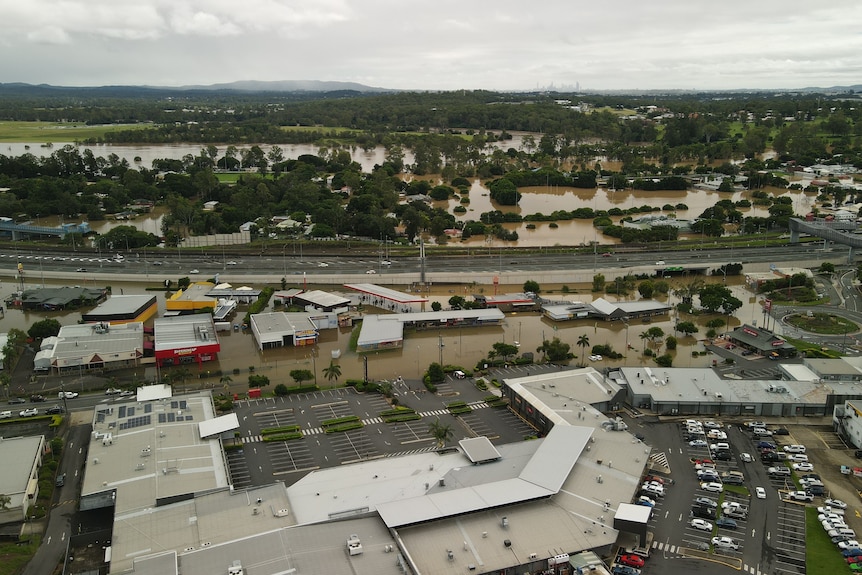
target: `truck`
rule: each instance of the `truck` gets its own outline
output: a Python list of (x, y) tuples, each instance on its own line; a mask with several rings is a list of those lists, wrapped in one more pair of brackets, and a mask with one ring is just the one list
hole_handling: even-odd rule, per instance
[(858, 477), (862, 477), (862, 468), (858, 467), (852, 467), (844, 465), (841, 465), (840, 468), (841, 473), (845, 475), (852, 475)]

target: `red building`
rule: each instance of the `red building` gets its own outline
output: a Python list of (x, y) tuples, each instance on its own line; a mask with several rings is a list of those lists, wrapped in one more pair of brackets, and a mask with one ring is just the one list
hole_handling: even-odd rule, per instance
[(208, 314), (195, 314), (189, 315), (159, 318), (154, 321), (155, 355), (156, 361), (159, 366), (166, 366), (195, 363), (200, 364), (207, 361), (215, 360), (220, 349), (220, 345), (212, 316)]

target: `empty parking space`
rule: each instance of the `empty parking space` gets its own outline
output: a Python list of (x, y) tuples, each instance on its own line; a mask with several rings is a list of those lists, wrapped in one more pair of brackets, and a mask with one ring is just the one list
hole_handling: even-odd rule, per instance
[(512, 432), (516, 438), (522, 439), (537, 435), (537, 431), (514, 413), (508, 409), (498, 408), (494, 408), (489, 410), (498, 421), (503, 423), (498, 428), (507, 430)]
[(381, 455), (371, 441), (367, 433), (364, 429), (350, 431), (330, 434), (327, 438), (333, 450), (340, 460), (342, 464), (370, 459)]
[[(472, 412), (458, 416), (458, 418), (469, 434), (473, 436), (484, 436), (491, 440), (499, 438), (499, 435), (494, 431), (489, 423), (484, 420), (479, 411), (472, 411)], [(491, 410), (481, 410), (488, 413)]]
[(775, 546), (775, 562), (773, 567), (775, 575), (806, 574), (805, 559), (805, 506), (781, 501), (778, 508), (778, 528), (774, 538)]
[(838, 434), (832, 431), (818, 431), (817, 434), (819, 438), (828, 448), (841, 450), (843, 449), (847, 449), (848, 447)]
[(252, 483), (245, 454), (242, 449), (234, 449), (226, 452), (227, 461), (231, 479), (234, 488), (239, 489), (250, 487)]
[[(390, 425), (390, 431), (398, 443), (405, 446), (434, 440), (429, 431), (429, 426), (434, 420), (429, 420), (429, 418), (424, 418), (419, 420), (395, 423)], [(452, 424), (445, 417), (440, 420), (444, 424)]]
[(354, 415), (352, 411), (350, 402), (343, 400), (335, 401), (311, 406), (312, 411), (319, 422), (346, 417)]
[(311, 451), (310, 438), (296, 440), (265, 443), (266, 454), (273, 470), (273, 475), (311, 470), (317, 468), (316, 461)]

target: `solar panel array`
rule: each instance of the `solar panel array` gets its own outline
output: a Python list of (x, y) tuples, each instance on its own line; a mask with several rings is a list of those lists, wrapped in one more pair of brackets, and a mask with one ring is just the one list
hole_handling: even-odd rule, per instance
[(127, 421), (120, 423), (119, 428), (120, 430), (131, 429), (142, 426), (151, 425), (151, 415), (146, 415), (144, 416), (130, 417)]

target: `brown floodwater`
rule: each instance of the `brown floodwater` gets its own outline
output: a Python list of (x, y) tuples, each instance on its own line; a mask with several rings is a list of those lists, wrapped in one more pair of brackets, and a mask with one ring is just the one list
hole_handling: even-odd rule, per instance
[[(457, 328), (405, 333), (404, 348), (367, 354), (369, 378), (390, 380), (398, 376), (411, 379), (419, 377), (431, 363), (442, 359), (443, 363), (471, 369), (483, 358), (497, 341), (518, 345), (521, 352), (536, 352), (543, 339), (559, 338), (570, 345), (578, 363), (582, 350), (575, 345), (580, 335), (587, 335), (591, 345), (606, 344), (626, 356), (621, 360), (585, 361), (597, 368), (626, 365), (654, 365), (651, 359), (642, 357), (643, 342), (639, 335), (653, 326), (662, 328), (666, 335), (672, 335), (677, 318), (675, 312), (670, 316), (654, 318), (651, 323), (631, 322), (627, 325), (589, 320), (553, 322), (536, 313), (508, 313), (502, 326), (486, 328)], [(240, 375), (232, 375), (235, 386), (241, 386), (247, 377), (249, 367), (254, 367), (256, 373), (268, 376), (273, 384), (294, 384), (288, 372), (297, 368), (315, 371), (320, 386), (329, 385), (322, 372), (336, 352), (341, 356), (335, 360), (342, 368), (341, 382), (346, 378), (362, 378), (364, 374), (363, 356), (349, 350), (350, 329), (322, 330), (319, 344), (314, 348), (284, 348), (259, 352), (250, 332), (220, 332), (219, 336), (222, 346), (218, 361), (202, 365), (201, 372), (213, 374), (205, 383), (217, 384), (216, 371), (240, 370)], [(692, 351), (703, 351), (704, 323), (715, 316), (682, 317), (701, 326), (697, 337), (680, 337), (674, 360), (676, 366), (705, 366), (711, 363), (711, 355), (692, 357)], [(51, 316), (64, 324), (77, 323), (81, 312), (26, 312), (16, 309), (7, 309), (0, 322), (0, 330), (7, 331), (13, 327), (26, 331), (32, 323)], [(728, 278), (729, 287), (744, 304), (731, 320), (731, 328), (739, 325), (740, 321), (761, 323), (760, 307), (755, 298), (741, 283), (741, 277)], [(570, 293), (562, 294), (559, 286), (543, 286), (547, 298), (554, 300), (590, 302), (595, 298), (588, 285), (570, 285)], [(470, 284), (435, 287), (430, 296), (431, 301), (439, 301), (447, 308), (449, 299), (453, 294), (469, 295), (473, 289), (481, 289)], [(114, 284), (114, 294), (156, 294), (161, 316), (164, 312), (165, 298), (164, 292), (146, 292), (144, 282)], [(2, 275), (0, 285), (4, 298), (18, 288), (13, 278)], [(501, 286), (501, 293), (520, 292), (520, 286)], [(318, 285), (318, 289), (338, 291), (334, 286)], [(31, 279), (25, 287), (35, 287), (42, 283)], [(45, 285), (62, 285), (61, 282), (46, 279)], [(366, 313), (385, 312), (366, 306)], [(245, 311), (243, 305), (237, 316), (241, 318)], [(611, 301), (617, 301), (616, 296), (604, 296)], [(636, 295), (629, 295), (626, 300), (638, 299)]]

